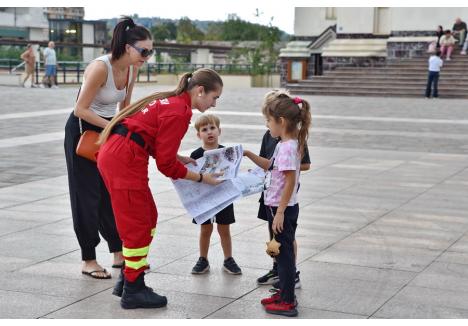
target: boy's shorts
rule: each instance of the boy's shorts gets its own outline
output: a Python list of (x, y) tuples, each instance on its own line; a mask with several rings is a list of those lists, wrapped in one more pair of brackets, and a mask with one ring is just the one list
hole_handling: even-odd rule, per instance
[[(229, 225), (235, 223), (235, 219), (234, 212), (233, 203), (222, 210), (218, 213), (217, 213), (215, 217), (208, 220), (201, 224), (202, 225), (206, 225), (215, 223), (215, 222), (220, 225)], [(196, 224), (195, 220), (192, 220), (192, 223)]]
[(46, 69), (45, 74), (47, 76), (55, 76), (56, 74), (56, 66), (54, 65), (46, 65)]

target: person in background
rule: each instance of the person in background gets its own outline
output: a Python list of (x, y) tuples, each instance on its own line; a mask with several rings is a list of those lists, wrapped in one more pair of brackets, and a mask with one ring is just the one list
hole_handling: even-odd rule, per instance
[(46, 47), (43, 52), (45, 68), (45, 75), (42, 83), (40, 88), (45, 88), (45, 85), (52, 88), (58, 88), (56, 81), (56, 68), (57, 62), (55, 49), (55, 44), (53, 41), (49, 41), (47, 49)]
[(441, 55), (441, 59), (444, 55), (446, 56), (446, 60), (449, 61), (451, 60), (451, 55), (453, 51), (456, 41), (452, 34), (450, 30), (446, 30), (440, 40), (441, 49), (440, 47)]
[(27, 44), (27, 49), (22, 53), (20, 57), (25, 63), (25, 76), (21, 83), (21, 87), (25, 87), (25, 84), (29, 77), (30, 79), (31, 77), (31, 88), (32, 88), (36, 87), (34, 83), (34, 72), (36, 60), (33, 48), (32, 49), (32, 44)]
[(432, 93), (433, 97), (436, 98), (438, 97), (438, 85), (439, 75), (442, 65), (443, 67), (443, 62), (440, 56), (442, 52), (438, 51), (429, 58), (429, 67), (428, 78), (425, 95), (426, 98), (429, 99), (431, 95), (431, 90), (433, 90)]
[(466, 37), (467, 27), (466, 23), (459, 18), (456, 18), (455, 22), (452, 28), (453, 33), (454, 37), (458, 39), (460, 47), (461, 46), (465, 43), (464, 42)]

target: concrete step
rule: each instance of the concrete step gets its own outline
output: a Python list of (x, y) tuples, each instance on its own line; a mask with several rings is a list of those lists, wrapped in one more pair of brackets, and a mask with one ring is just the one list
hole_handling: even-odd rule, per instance
[[(425, 86), (427, 82), (426, 79), (418, 81), (406, 81), (384, 80), (376, 80), (356, 79), (352, 80), (332, 79), (315, 79), (314, 81), (302, 81), (297, 84), (306, 87), (314, 87), (318, 85), (347, 85), (354, 86), (357, 84), (364, 86), (374, 86), (374, 85), (391, 87), (395, 86), (412, 87), (410, 86), (418, 87)], [(459, 82), (455, 82), (439, 81), (439, 88), (445, 88), (449, 89), (454, 87), (468, 90), (468, 81), (464, 83)]]
[[(334, 70), (337, 71), (351, 71), (374, 72), (386, 72), (384, 73), (393, 72), (423, 72), (427, 71), (428, 67), (411, 67), (413, 66), (405, 68), (399, 67), (340, 67)], [(464, 69), (460, 69), (456, 67), (442, 67), (442, 71), (446, 72), (457, 73), (468, 73), (468, 66)]]
[[(296, 88), (289, 88), (291, 94), (321, 95), (340, 96), (352, 96), (375, 97), (409, 97), (420, 98), (424, 97), (424, 89), (420, 90), (417, 92), (413, 92), (393, 90), (385, 90), (353, 89), (338, 90), (334, 89), (327, 88), (323, 89), (312, 89), (308, 88), (304, 89)], [(468, 93), (449, 93), (439, 92), (440, 98), (463, 99), (468, 99)]]
[[(427, 74), (422, 75), (418, 74), (413, 76), (399, 75), (392, 76), (390, 79), (388, 75), (371, 75), (367, 74), (357, 75), (352, 74), (348, 75), (330, 75), (326, 74), (321, 76), (315, 76), (310, 79), (306, 80), (302, 80), (301, 83), (306, 83), (313, 82), (316, 80), (334, 80), (353, 81), (358, 79), (360, 80), (377, 81), (387, 81), (391, 80), (393, 82), (397, 81), (400, 82), (406, 82), (427, 81)], [(468, 76), (464, 75), (463, 77), (447, 75), (442, 76), (439, 82), (455, 82), (468, 83)]]
[[(355, 89), (378, 90), (385, 91), (392, 90), (414, 92), (420, 91), (421, 89), (425, 89), (425, 84), (421, 85), (406, 85), (377, 84), (361, 85), (360, 83), (348, 84), (343, 84), (339, 83), (333, 84), (321, 84), (317, 83), (311, 87), (310, 85), (292, 84), (287, 84), (289, 87), (297, 89), (305, 89), (309, 88), (318, 89), (326, 89), (331, 87), (339, 89)], [(446, 91), (452, 93), (468, 94), (468, 87), (459, 87), (455, 88), (449, 85), (442, 85), (438, 87), (440, 91)]]
[[(340, 76), (352, 77), (357, 78), (361, 76), (366, 76), (378, 78), (389, 78), (402, 77), (415, 78), (422, 77), (427, 78), (428, 71), (411, 72), (399, 71), (386, 72), (358, 71), (349, 71), (343, 72), (336, 71), (332, 72), (326, 72), (323, 76), (337, 77)], [(464, 73), (452, 73), (454, 72), (441, 71), (440, 78), (462, 79), (468, 76), (468, 74)]]

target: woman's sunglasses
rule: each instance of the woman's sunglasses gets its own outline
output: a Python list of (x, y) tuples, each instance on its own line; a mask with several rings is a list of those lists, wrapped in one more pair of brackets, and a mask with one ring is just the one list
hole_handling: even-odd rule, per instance
[(141, 48), (134, 45), (128, 44), (132, 47), (139, 52), (142, 57), (144, 58), (149, 57), (153, 55), (154, 51), (153, 49), (149, 50), (145, 48)]

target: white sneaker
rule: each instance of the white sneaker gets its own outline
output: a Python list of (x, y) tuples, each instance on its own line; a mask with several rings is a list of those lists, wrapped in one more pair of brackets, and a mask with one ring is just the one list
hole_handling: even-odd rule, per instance
[(44, 88), (46, 87), (42, 84), (40, 84), (39, 86), (40, 88)]
[(52, 85), (52, 87), (50, 88), (56, 89), (60, 88), (56, 85)]
[(452, 58), (448, 57), (447, 56), (446, 61), (451, 61), (451, 59)]
[(462, 55), (466, 55), (467, 54), (466, 51), (461, 51), (460, 55), (461, 54)]

